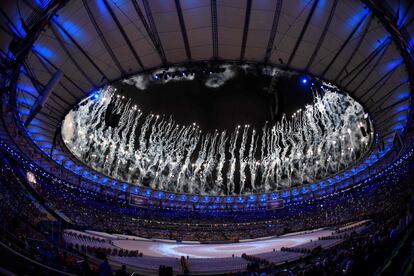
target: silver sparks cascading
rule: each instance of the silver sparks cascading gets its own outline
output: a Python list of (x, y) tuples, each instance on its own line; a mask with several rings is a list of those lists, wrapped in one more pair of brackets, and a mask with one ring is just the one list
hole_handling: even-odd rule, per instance
[[(232, 131), (219, 131), (203, 133), (197, 125), (178, 125), (173, 119), (155, 115), (143, 116), (141, 110), (116, 93), (114, 87), (108, 86), (100, 90), (99, 94), (84, 99), (76, 108), (66, 115), (62, 128), (62, 136), (66, 145), (75, 156), (99, 172), (119, 180), (138, 185), (144, 184), (156, 189), (167, 191), (214, 195), (227, 195), (269, 192), (326, 178), (352, 165), (369, 149), (373, 134), (371, 124), (361, 105), (348, 95), (334, 90), (333, 86), (325, 83), (323, 93), (314, 93), (314, 103), (297, 112), (289, 119), (283, 116), (282, 120), (274, 125), (265, 124), (259, 131), (247, 125), (237, 127)], [(116, 126), (106, 124), (105, 117), (110, 106), (110, 111), (120, 118)]]

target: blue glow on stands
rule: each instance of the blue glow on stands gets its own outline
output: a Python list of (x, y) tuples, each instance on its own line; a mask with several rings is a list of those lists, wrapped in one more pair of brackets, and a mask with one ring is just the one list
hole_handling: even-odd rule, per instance
[(28, 93), (31, 94), (37, 93), (36, 89), (33, 86), (29, 85), (21, 84), (21, 83), (17, 85), (17, 89)]
[(407, 91), (405, 91), (401, 93), (397, 96), (398, 101), (399, 100), (407, 99), (410, 95), (411, 94)]
[(107, 15), (108, 13), (107, 8), (106, 10), (105, 2), (104, 4), (103, 0), (96, 0), (96, 3), (99, 9), (102, 14)]
[(397, 124), (392, 127), (392, 130), (399, 130), (404, 129), (405, 125), (406, 124), (400, 123)]
[[(369, 10), (368, 8), (363, 8), (361, 11), (356, 13), (351, 17), (347, 20), (347, 24), (351, 30), (352, 29), (355, 28), (360, 20), (364, 17), (368, 15), (370, 11)], [(364, 24), (361, 24), (361, 25), (358, 30), (362, 30), (361, 29)]]
[(411, 54), (413, 52), (414, 46), (414, 36), (407, 44), (407, 52)]
[(397, 122), (406, 121), (407, 119), (407, 115), (401, 115), (397, 117)]
[(386, 47), (384, 46), (387, 44), (391, 43), (392, 40), (390, 35), (386, 35), (377, 39), (373, 45), (373, 48), (374, 50), (382, 47), (382, 50), (380, 51), (384, 51)]
[(396, 109), (397, 112), (404, 111), (409, 109), (409, 104), (405, 104), (401, 106), (400, 106), (397, 108)]
[[(75, 23), (69, 20), (60, 18), (59, 22), (66, 32), (70, 35), (77, 41), (83, 41), (85, 38), (86, 37), (84, 32), (80, 26), (79, 26)], [(60, 28), (58, 28), (60, 33), (61, 33), (65, 40), (69, 40), (69, 39)]]
[(53, 59), (55, 57), (55, 53), (53, 51), (46, 47), (38, 43), (36, 43), (33, 47), (32, 49), (40, 54), (44, 57), (49, 59)]
[(326, 0), (319, 0), (315, 11), (315, 16), (320, 17), (324, 16), (324, 12), (326, 7)]
[(400, 57), (399, 59), (395, 59), (389, 62), (385, 65), (385, 68), (388, 70), (386, 71), (392, 70), (396, 68), (402, 64), (403, 62), (403, 61)]
[(256, 200), (256, 196), (254, 195), (249, 195), (248, 198), (249, 203), (250, 202), (254, 202)]
[(324, 7), (325, 9), (326, 4), (326, 0), (319, 0), (318, 6), (323, 9)]
[(22, 22), (19, 17), (15, 19), (13, 23), (15, 24), (10, 26), (13, 30), (13, 31), (17, 36), (21, 37), (25, 37), (27, 34), (24, 28), (23, 27)]
[(36, 5), (43, 9), (52, 1), (50, 0), (35, 0)]
[(18, 95), (17, 98), (17, 102), (20, 104), (25, 104), (31, 106), (35, 103), (35, 99), (33, 97), (29, 96)]
[(121, 189), (122, 191), (126, 191), (128, 187), (128, 184), (124, 183), (121, 185)]
[(400, 1), (400, 4), (398, 8), (397, 7), (399, 14), (398, 12), (397, 22), (397, 26), (400, 27), (404, 24), (405, 24), (405, 22), (407, 17), (404, 17), (404, 16), (406, 12), (406, 9), (405, 11), (404, 7)]

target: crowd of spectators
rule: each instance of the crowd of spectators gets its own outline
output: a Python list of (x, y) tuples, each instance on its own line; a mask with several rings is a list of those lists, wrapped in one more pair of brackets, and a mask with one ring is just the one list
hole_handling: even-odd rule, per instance
[[(85, 261), (83, 257), (73, 254), (54, 244), (48, 238), (48, 233), (41, 228), (42, 223), (47, 222), (53, 223), (52, 219), (45, 209), (41, 208), (38, 204), (23, 187), (20, 178), (18, 178), (10, 165), (4, 157), (0, 155), (1, 161), (0, 176), (0, 240), (4, 246), (0, 250), (2, 259), (7, 265), (25, 275), (46, 275), (55, 269), (61, 271), (72, 273), (81, 272), (86, 266), (91, 267)], [(23, 257), (31, 258), (35, 262), (31, 262)]]
[(274, 269), (273, 272), (282, 275), (371, 275), (376, 274), (377, 270), (381, 268), (401, 237), (410, 230), (412, 231), (414, 206), (414, 197), (411, 198), (406, 209), (400, 213), (392, 215), (388, 213), (384, 213), (383, 217), (378, 217), (374, 219), (374, 223), (364, 232), (360, 234), (352, 233), (344, 242), (339, 245), (318, 253), (314, 257), (307, 260), (283, 269)]
[[(343, 234), (340, 238), (346, 238), (345, 242), (328, 250), (307, 251), (300, 252), (312, 256), (304, 261), (283, 268), (290, 273), (301, 275), (314, 275), (318, 274), (334, 275), (370, 271), (385, 259), (391, 249), (412, 224), (414, 207), (413, 188), (411, 184), (414, 172), (412, 159), (403, 162), (399, 168), (373, 181), (333, 197), (318, 200), (308, 204), (293, 206), (282, 210), (253, 213), (246, 213), (242, 220), (237, 220), (243, 215), (239, 213), (224, 215), (207, 214), (196, 219), (183, 211), (153, 210), (144, 210), (124, 203), (110, 202), (98, 198), (93, 194), (40, 177), (38, 177), (37, 193), (48, 203), (45, 210), (26, 189), (18, 170), (2, 156), (2, 162), (0, 184), (0, 206), (1, 240), (8, 246), (25, 255), (29, 255), (42, 264), (64, 271), (78, 271), (89, 270), (98, 273), (99, 267), (94, 270), (84, 256), (73, 254), (47, 240), (46, 234), (41, 232), (37, 227), (40, 223), (56, 219), (47, 210), (56, 210), (70, 219), (74, 226), (106, 232), (122, 233), (151, 238), (165, 238), (181, 240), (198, 240), (202, 241), (231, 240), (277, 235), (329, 226), (343, 225), (348, 222), (369, 219), (373, 222), (366, 233)], [(98, 246), (82, 248), (73, 242), (72, 249), (104, 256), (140, 257), (139, 251), (116, 250)], [(271, 263), (248, 255), (250, 270), (263, 270), (276, 271), (283, 275), (285, 270), (280, 270)], [(79, 239), (89, 239), (94, 242), (105, 243), (105, 239), (84, 235), (73, 235)], [(336, 237), (351, 228), (337, 229)]]
[(74, 243), (68, 243), (68, 246), (77, 250), (77, 251), (84, 252), (91, 255), (102, 256), (108, 256), (129, 257), (142, 257), (143, 253), (138, 250), (131, 250), (115, 248), (104, 247), (94, 246), (85, 246), (84, 244), (78, 243), (72, 244)]
[(72, 220), (73, 224), (89, 229), (111, 233), (123, 233), (148, 238), (157, 238), (178, 240), (218, 241), (223, 240), (234, 241), (266, 236), (277, 236), (285, 233), (301, 231), (321, 227), (338, 225), (353, 221), (366, 219), (382, 212), (383, 209), (398, 209), (394, 202), (401, 189), (398, 185), (383, 185), (391, 180), (387, 175), (380, 180), (359, 187), (331, 198), (319, 199), (312, 203), (289, 207), (282, 210), (250, 212), (242, 214), (238, 212), (226, 214), (210, 213), (190, 215), (186, 211), (156, 210), (147, 210), (123, 203), (110, 202), (85, 191), (80, 191), (73, 187), (69, 187), (54, 181), (39, 178), (40, 184), (38, 190), (39, 194), (46, 199), (49, 205), (63, 213)]

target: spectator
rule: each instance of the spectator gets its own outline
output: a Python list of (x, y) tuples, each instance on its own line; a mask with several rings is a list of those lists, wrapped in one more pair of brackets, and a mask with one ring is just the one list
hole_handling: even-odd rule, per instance
[(109, 263), (108, 264), (108, 259), (105, 257), (103, 261), (99, 266), (98, 271), (99, 276), (112, 276), (113, 274), (112, 268), (111, 267)]
[(126, 265), (122, 265), (122, 268), (118, 270), (117, 271), (115, 275), (118, 276), (127, 276), (126, 267)]

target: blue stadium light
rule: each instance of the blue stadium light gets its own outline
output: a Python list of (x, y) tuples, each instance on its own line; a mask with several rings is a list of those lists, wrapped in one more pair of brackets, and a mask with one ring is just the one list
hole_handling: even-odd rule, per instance
[(401, 93), (397, 96), (398, 101), (399, 100), (407, 99), (410, 95), (410, 93), (406, 91), (405, 91)]
[(300, 78), (300, 83), (305, 85), (309, 83), (309, 78), (306, 76), (304, 76)]
[(52, 59), (55, 58), (55, 53), (53, 51), (46, 47), (38, 43), (37, 44), (32, 46), (33, 51), (37, 52), (38, 53), (42, 56), (48, 59)]
[(272, 193), (271, 198), (273, 200), (277, 200), (278, 198), (278, 194), (276, 193)]

